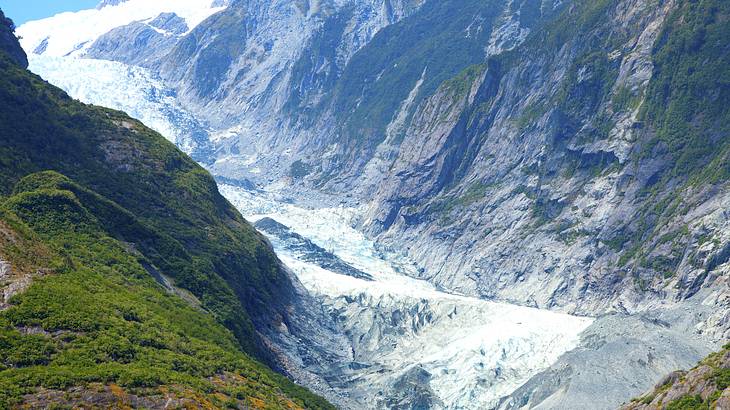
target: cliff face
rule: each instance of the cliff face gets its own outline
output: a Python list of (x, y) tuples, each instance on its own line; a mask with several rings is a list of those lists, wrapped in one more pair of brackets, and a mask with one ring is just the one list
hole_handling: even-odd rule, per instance
[[(726, 113), (727, 83), (710, 73), (726, 71), (728, 55), (721, 39), (728, 31), (726, 6), (707, 2), (692, 5), (664, 2), (657, 7), (641, 1), (575, 3), (515, 50), (487, 60), (483, 67), (464, 72), (457, 82), (447, 82), (418, 108), (385, 178), (378, 181), (376, 200), (371, 203), (364, 225), (385, 244), (413, 243), (406, 252), (424, 265), (426, 277), (451, 289), (533, 305), (583, 312), (632, 310), (651, 299), (686, 299), (707, 285), (725, 293), (722, 265), (727, 262), (727, 127), (723, 124)], [(673, 90), (671, 84), (687, 81), (688, 90)], [(728, 337), (721, 329), (718, 338)], [(684, 69), (694, 72), (687, 78)]]

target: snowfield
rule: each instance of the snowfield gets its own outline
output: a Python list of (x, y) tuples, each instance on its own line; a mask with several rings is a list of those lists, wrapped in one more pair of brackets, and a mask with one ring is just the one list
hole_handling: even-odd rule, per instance
[(101, 8), (61, 13), (52, 17), (23, 24), (16, 30), (21, 39), (21, 45), (29, 55), (35, 50), (43, 50), (42, 54), (48, 56), (82, 56), (95, 40), (115, 28), (127, 25), (133, 22), (151, 20), (163, 13), (172, 12), (184, 19), (190, 30), (213, 14), (226, 8), (222, 6), (214, 7), (218, 3), (211, 0), (128, 0), (117, 5), (108, 5)]
[(510, 394), (530, 378), (555, 362), (560, 355), (576, 347), (579, 341), (579, 334), (592, 323), (591, 319), (455, 295), (438, 290), (430, 283), (399, 273), (414, 269), (407, 261), (382, 255), (368, 239), (349, 225), (357, 210), (349, 208), (329, 208), (310, 210), (277, 201), (275, 196), (265, 193), (252, 193), (237, 187), (222, 185), (220, 191), (252, 222), (267, 216), (285, 225), (359, 269), (372, 275), (374, 282), (337, 274), (298, 259), (298, 255), (289, 253), (276, 236), (270, 238), (280, 257), (297, 275), (300, 280), (311, 293), (320, 298), (333, 315), (339, 315), (345, 332), (353, 337), (355, 361), (367, 365), (357, 376), (359, 383), (383, 386), (369, 391), (386, 390), (415, 367), (430, 373), (430, 387), (441, 402), (441, 407), (451, 409), (482, 409), (495, 407), (500, 399)]

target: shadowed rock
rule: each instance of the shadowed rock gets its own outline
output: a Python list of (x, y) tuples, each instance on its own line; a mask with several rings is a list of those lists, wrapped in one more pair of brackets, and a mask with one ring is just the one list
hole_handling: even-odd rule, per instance
[(275, 236), (284, 242), (287, 249), (302, 255), (301, 260), (313, 263), (327, 270), (340, 274), (370, 281), (373, 280), (372, 276), (348, 264), (332, 253), (314, 243), (310, 240), (292, 231), (286, 226), (271, 218), (264, 218), (253, 224), (256, 228), (270, 235)]

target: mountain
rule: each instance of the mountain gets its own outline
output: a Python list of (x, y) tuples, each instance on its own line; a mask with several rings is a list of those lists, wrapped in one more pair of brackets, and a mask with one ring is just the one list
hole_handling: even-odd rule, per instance
[(286, 317), (293, 286), (267, 241), (219, 194), (212, 176), (161, 136), (123, 113), (80, 103), (26, 70), (22, 50), (12, 34), (12, 23), (1, 13), (3, 42), (0, 51), (0, 232), (0, 397), (0, 407), (123, 406), (154, 408), (195, 406), (285, 408), (332, 408), (325, 400), (296, 385), (261, 363), (274, 361), (260, 335)]
[[(591, 314), (614, 311), (637, 311), (656, 300), (684, 300), (715, 280), (712, 271), (727, 262), (726, 219), (722, 214), (727, 178), (726, 81), (727, 53), (721, 40), (727, 32), (725, 4), (627, 1), (591, 2), (417, 2), (234, 2), (160, 48), (149, 42), (138, 48), (139, 22), (121, 26), (93, 41), (83, 56), (141, 65), (160, 76), (186, 111), (208, 126), (212, 153), (205, 163), (218, 175), (267, 183), (294, 175), (311, 187), (369, 203), (361, 226), (386, 246), (398, 248), (424, 267), (423, 277), (453, 291), (534, 306)], [(50, 22), (43, 29), (21, 28), (35, 39), (56, 31)], [(672, 92), (679, 81), (692, 89)], [(690, 76), (674, 67), (694, 69)]]
[[(181, 37), (174, 46), (148, 51), (156, 56), (145, 64), (177, 91), (182, 105), (211, 126), (216, 155), (210, 169), (221, 175), (271, 182), (293, 171), (310, 186), (369, 202), (361, 226), (383, 244), (406, 253), (424, 267), (424, 278), (462, 293), (587, 314), (615, 311), (638, 311), (657, 300), (684, 300), (723, 277), (715, 271), (727, 261), (727, 219), (723, 214), (727, 183), (727, 53), (724, 47), (727, 8), (723, 2), (683, 3), (630, 1), (560, 2), (514, 1), (506, 5), (481, 1), (458, 5), (447, 2), (301, 3), (234, 2)], [(134, 65), (127, 52), (100, 54), (101, 37), (85, 56), (109, 58)], [(108, 35), (127, 45), (137, 27), (132, 24)]]
[[(124, 22), (91, 40), (67, 67), (108, 59), (124, 67), (147, 70), (206, 131), (208, 147), (203, 163), (222, 180), (239, 181), (317, 206), (345, 206), (359, 209), (358, 228), (378, 243), (378, 249), (415, 261), (420, 268), (409, 273), (449, 293), (595, 317), (595, 323), (582, 333), (580, 345), (502, 399), (500, 408), (609, 408), (647, 388), (669, 370), (688, 366), (730, 339), (728, 142), (730, 10), (726, 1), (581, 0), (443, 1), (369, 0), (273, 1), (233, 1), (181, 34), (163, 36), (147, 26), (180, 22), (163, 14), (146, 16), (143, 22)], [(26, 50), (32, 51), (59, 31), (48, 21), (20, 28)], [(40, 50), (31, 55), (31, 67), (61, 76), (68, 71)], [(414, 371), (407, 383), (430, 387), (429, 375)], [(381, 321), (362, 332), (376, 342)], [(363, 325), (351, 316), (344, 327)], [(428, 389), (414, 391), (418, 397), (428, 396)]]

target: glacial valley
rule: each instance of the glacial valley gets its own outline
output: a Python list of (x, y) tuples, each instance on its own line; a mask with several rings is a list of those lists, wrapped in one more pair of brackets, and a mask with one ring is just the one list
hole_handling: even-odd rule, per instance
[[(671, 371), (691, 368), (730, 339), (730, 148), (727, 77), (711, 75), (712, 69), (727, 74), (730, 7), (721, 1), (579, 0), (301, 0), (159, 1), (126, 0), (22, 25), (17, 30), (33, 71), (80, 101), (123, 111), (159, 132), (215, 175), (220, 193), (268, 239), (296, 287), (296, 301), (275, 325), (256, 329), (276, 357), (278, 370), (344, 409), (611, 409), (642, 395)], [(682, 81), (694, 87), (691, 92), (669, 92)], [(96, 25), (75, 32), (77, 22)], [(692, 51), (672, 52), (681, 43)]]

